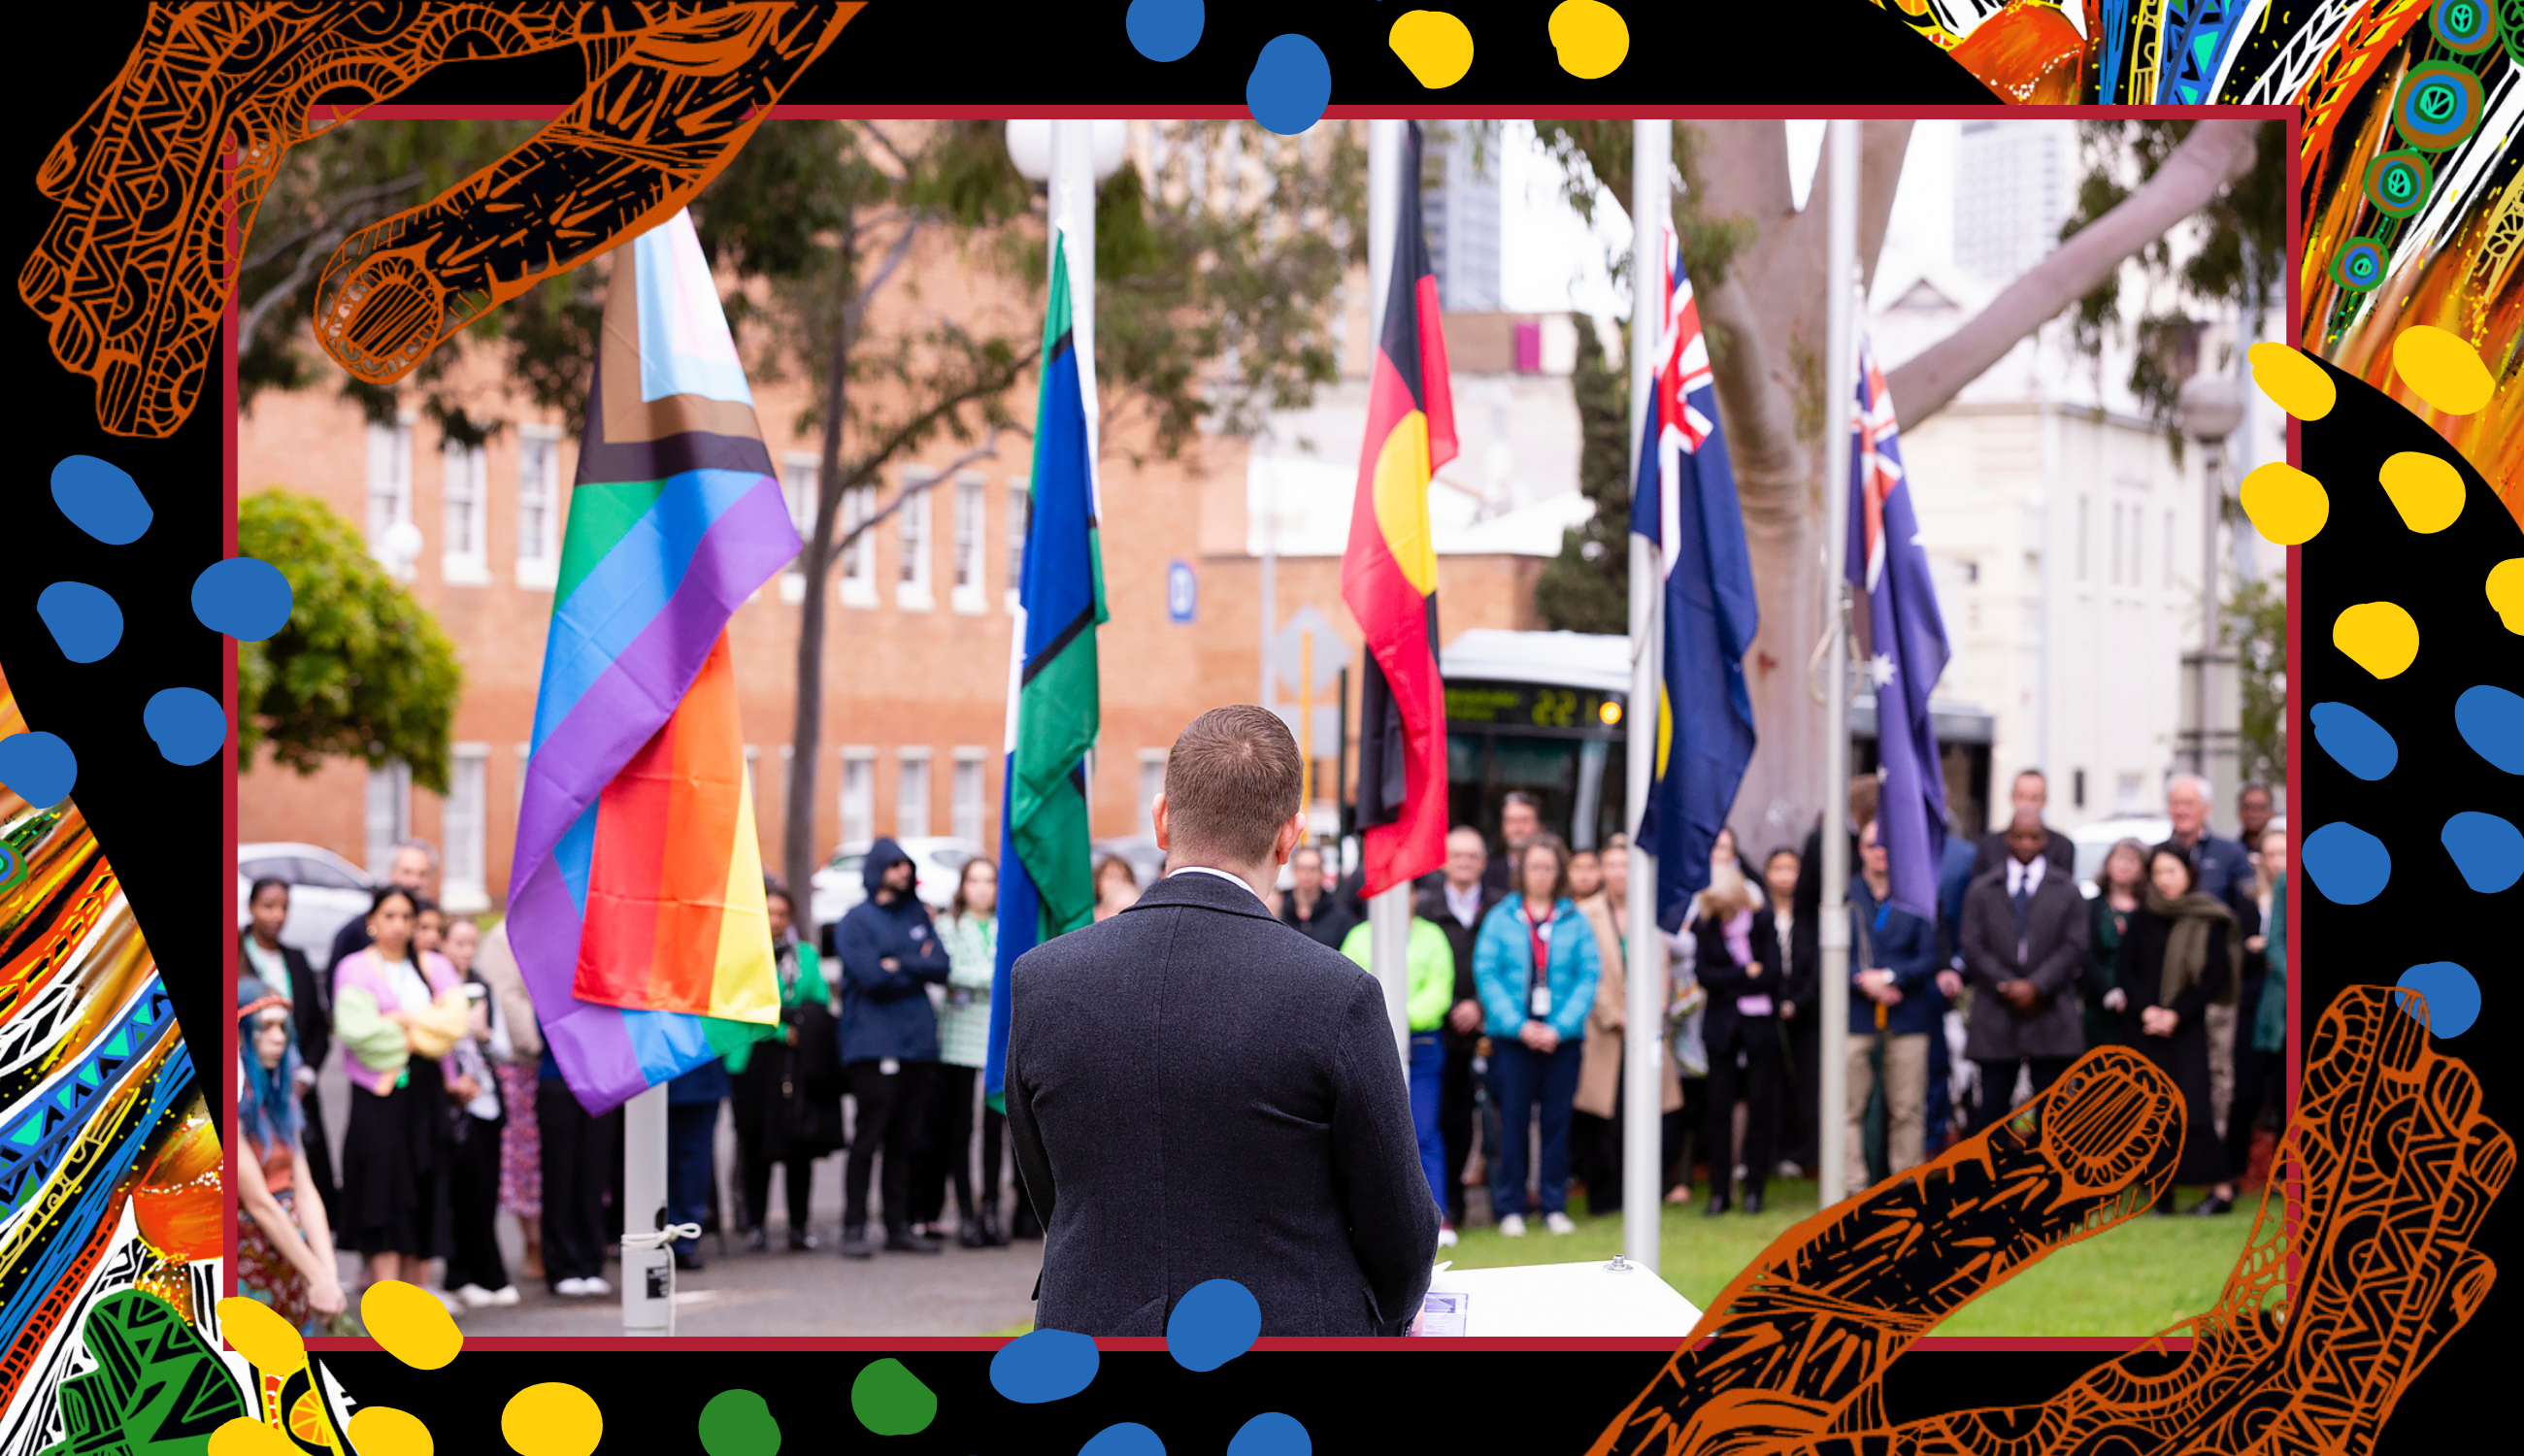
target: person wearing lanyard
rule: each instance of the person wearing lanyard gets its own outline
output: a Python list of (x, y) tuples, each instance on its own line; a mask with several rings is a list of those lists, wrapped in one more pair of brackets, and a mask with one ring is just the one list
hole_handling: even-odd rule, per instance
[(1576, 1229), (1566, 1213), (1572, 1111), (1581, 1060), (1584, 1025), (1595, 997), (1601, 965), (1593, 929), (1568, 897), (1568, 849), (1556, 836), (1542, 833), (1528, 843), (1519, 863), (1520, 895), (1500, 902), (1485, 918), (1476, 948), (1475, 970), (1492, 1047), (1491, 1083), (1501, 1119), (1502, 1138), (1492, 1167), (1492, 1206), (1503, 1236), (1523, 1237), (1529, 1204), (1525, 1166), (1526, 1130), (1539, 1105), (1542, 1144), (1535, 1200), (1551, 1233), (1566, 1235)]

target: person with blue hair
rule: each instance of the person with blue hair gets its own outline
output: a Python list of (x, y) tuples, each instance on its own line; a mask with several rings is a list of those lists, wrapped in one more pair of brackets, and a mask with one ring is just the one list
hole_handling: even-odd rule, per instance
[(238, 1291), (269, 1307), (301, 1333), (317, 1334), (347, 1307), (321, 1199), (297, 1200), (295, 1191), (311, 1186), (301, 1140), (303, 1113), (294, 1094), (298, 1066), (291, 1000), (250, 976), (238, 981), (239, 1067), (236, 1124), (241, 1154), (236, 1161), (239, 1190)]

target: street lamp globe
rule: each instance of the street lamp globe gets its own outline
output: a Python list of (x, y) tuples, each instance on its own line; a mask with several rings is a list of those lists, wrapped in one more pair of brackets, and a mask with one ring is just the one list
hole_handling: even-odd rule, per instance
[[(1045, 120), (1011, 120), (1006, 122), (1006, 144), (1012, 164), (1029, 181), (1046, 182), (1051, 174), (1052, 123)], [(1123, 160), (1127, 139), (1127, 124), (1119, 120), (1102, 120), (1090, 122), (1092, 162), (1098, 182), (1117, 171)]]
[(2184, 430), (2195, 440), (2205, 444), (2225, 441), (2241, 423), (2245, 405), (2236, 381), (2223, 373), (2196, 375), (2184, 384), (2179, 395), (2178, 406)]
[(388, 554), (399, 565), (408, 566), (417, 559), (423, 548), (423, 539), (419, 530), (413, 523), (406, 520), (394, 523), (385, 534), (385, 544)]

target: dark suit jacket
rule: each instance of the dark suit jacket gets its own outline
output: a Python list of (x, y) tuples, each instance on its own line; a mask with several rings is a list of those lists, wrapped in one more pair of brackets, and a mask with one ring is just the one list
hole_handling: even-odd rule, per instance
[[(1480, 922), (1504, 896), (1483, 885), (1479, 911), (1473, 926), (1464, 926), (1448, 907), (1441, 877), (1437, 885), (1422, 891), (1415, 907), (1417, 915), (1435, 924), (1446, 937), (1454, 958), (1455, 978), (1449, 1008), (1464, 1001), (1480, 999), (1473, 969)], [(1441, 1043), (1450, 1050), (1470, 1050), (1483, 1033), (1478, 1024), (1471, 1034), (1458, 1035), (1449, 1024), (1441, 1032)]]
[[(327, 978), (317, 976), (302, 950), (284, 944), (279, 950), (291, 984), (287, 990), (292, 1001), (292, 1014), (301, 1061), (311, 1068), (321, 1068), (329, 1051), (332, 1015)], [(252, 977), (256, 972), (242, 946), (250, 932), (240, 933), (239, 977)]]
[[(1757, 908), (1750, 930), (1750, 946), (1763, 973), (1757, 978), (1735, 962), (1725, 941), (1723, 923), (1705, 915), (1693, 926), (1696, 939), (1695, 975), (1707, 995), (1703, 1028), (1704, 1044), (1712, 1055), (1731, 1054), (1738, 1046), (1738, 1038), (1754, 1032), (1774, 1038), (1780, 1022), (1776, 1006), (1786, 995), (1785, 976), (1778, 950), (1777, 932), (1771, 908)], [(1751, 995), (1770, 996), (1774, 1007), (1767, 1018), (1747, 1018), (1738, 1014), (1738, 1000)]]
[(1035, 947), (1013, 964), (1005, 1089), (1010, 1139), (1025, 1189), (1045, 1231), (1037, 1326), (1095, 1335), (1162, 1335), (1174, 1305), (1192, 1286), (1221, 1277), (1241, 1283), (1259, 1302), (1263, 1335), (1399, 1335), (1415, 1318), (1432, 1278), (1439, 1216), (1418, 1155), (1406, 1087), (1381, 985), (1352, 961), (1279, 923), (1248, 891), (1211, 874), (1178, 873), (1159, 881), (1126, 911)]
[[(1996, 868), (2001, 869), (2009, 862), (2011, 855), (2005, 844), (2004, 830), (1984, 835), (1978, 843), (1971, 870), (1974, 880)], [(2074, 843), (2069, 837), (2056, 830), (2048, 830), (2049, 837), (2043, 854), (2050, 864), (2050, 871), (2046, 873), (2046, 884), (2051, 871), (2066, 876), (2074, 873)]]
[[(1965, 1055), (1977, 1059), (2077, 1056), (2085, 1050), (2081, 1003), (2074, 988), (2084, 963), (2091, 918), (2082, 895), (2057, 866), (2048, 867), (2028, 905), (2023, 956), (2018, 956), (2018, 935), (2005, 867), (1975, 878), (1966, 896), (1961, 940), (1966, 981), (1974, 988)], [(2029, 979), (2040, 996), (2030, 1014), (2017, 1012), (1995, 992), (2000, 982)]]

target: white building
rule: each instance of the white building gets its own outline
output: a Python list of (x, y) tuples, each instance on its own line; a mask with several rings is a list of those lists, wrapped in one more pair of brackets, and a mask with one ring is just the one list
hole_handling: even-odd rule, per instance
[(2002, 282), (2019, 275), (2058, 246), (2060, 229), (2073, 211), (2081, 168), (2075, 122), (1971, 120), (1961, 122), (1956, 155), (1955, 185), (1954, 261), (1966, 273)]
[(1429, 141), (1431, 169), (1440, 175), (1423, 186), (1424, 230), (1443, 311), (1450, 314), (1486, 313), (1501, 309), (1501, 220), (1504, 172), (1497, 134), (1490, 134), (1484, 158), (1476, 159), (1476, 129), (1483, 123), (1455, 121), (1430, 128), (1450, 133), (1446, 141)]

